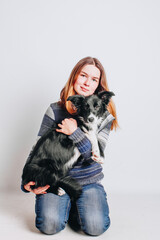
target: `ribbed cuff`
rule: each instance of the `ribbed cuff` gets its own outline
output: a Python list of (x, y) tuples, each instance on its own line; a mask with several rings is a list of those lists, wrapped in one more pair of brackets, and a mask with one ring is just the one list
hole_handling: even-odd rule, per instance
[(86, 137), (83, 131), (78, 127), (78, 128), (68, 137), (76, 143), (81, 141)]

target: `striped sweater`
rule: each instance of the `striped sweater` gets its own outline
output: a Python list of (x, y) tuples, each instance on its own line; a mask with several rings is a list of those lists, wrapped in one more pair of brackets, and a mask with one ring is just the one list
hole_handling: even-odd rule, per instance
[[(81, 185), (85, 185), (90, 183), (94, 183), (99, 181), (104, 177), (101, 164), (100, 164), (96, 162), (91, 159), (91, 144), (89, 140), (81, 129), (79, 127), (69, 136), (70, 140), (71, 138), (80, 152), (82, 157), (74, 166), (69, 172), (68, 174), (78, 181)], [(53, 123), (53, 122), (60, 123), (63, 119), (68, 118), (74, 118), (74, 115), (69, 114), (67, 110), (62, 108), (58, 103), (59, 102), (55, 102), (50, 105), (44, 115), (40, 129), (38, 133), (38, 139), (47, 131), (52, 127)], [(106, 119), (102, 122), (98, 129), (98, 139), (103, 151), (104, 151), (109, 135), (112, 122), (115, 119), (108, 111)], [(84, 164), (83, 165), (84, 161), (88, 163), (90, 164)], [(28, 161), (30, 157), (30, 154), (27, 160)], [(23, 186), (22, 185), (22, 190), (24, 190)]]

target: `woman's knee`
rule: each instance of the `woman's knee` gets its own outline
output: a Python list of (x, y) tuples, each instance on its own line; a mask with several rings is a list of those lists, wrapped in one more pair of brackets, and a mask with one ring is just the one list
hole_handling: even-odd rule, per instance
[(54, 234), (64, 229), (68, 218), (70, 207), (70, 200), (68, 195), (66, 194), (60, 197), (54, 194), (50, 193), (46, 194), (36, 196), (36, 204), (35, 208), (36, 214), (36, 227), (42, 232), (46, 234)]
[(86, 219), (86, 224), (83, 226), (82, 227), (83, 231), (87, 234), (93, 236), (98, 236), (105, 232), (109, 227), (110, 225), (110, 219), (108, 216), (103, 223), (100, 219), (97, 218), (96, 221), (94, 218), (94, 220), (90, 218)]
[(57, 233), (64, 229), (66, 224), (63, 220), (58, 217), (60, 216), (54, 216), (53, 214), (53, 216), (45, 214), (45, 215), (40, 218), (37, 217), (36, 220), (36, 226), (41, 232), (46, 234), (48, 235), (52, 235)]
[(110, 225), (109, 210), (107, 201), (106, 194), (102, 185), (93, 184), (89, 184), (91, 185), (86, 186), (81, 197), (77, 202), (79, 215), (81, 224), (82, 230), (86, 233), (93, 236), (97, 236), (100, 235), (108, 229)]

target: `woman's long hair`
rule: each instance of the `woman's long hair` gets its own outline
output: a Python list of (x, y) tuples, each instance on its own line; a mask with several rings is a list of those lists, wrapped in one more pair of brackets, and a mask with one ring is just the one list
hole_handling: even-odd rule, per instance
[[(63, 89), (61, 90), (60, 97), (60, 102), (61, 106), (67, 109), (67, 110), (70, 114), (74, 114), (76, 111), (73, 107), (71, 102), (66, 99), (70, 96), (72, 96), (76, 94), (76, 93), (74, 89), (74, 84), (77, 79), (78, 76), (81, 71), (82, 68), (86, 65), (93, 65), (97, 67), (100, 71), (100, 77), (99, 84), (94, 94), (96, 94), (99, 92), (104, 90), (109, 91), (109, 89), (106, 77), (105, 71), (102, 65), (98, 59), (90, 57), (85, 57), (78, 62), (73, 69), (67, 82)], [(114, 127), (115, 131), (118, 126), (119, 128), (117, 118), (115, 105), (112, 99), (111, 99), (107, 107), (108, 111), (115, 117), (115, 119), (112, 123), (111, 129), (112, 131)]]

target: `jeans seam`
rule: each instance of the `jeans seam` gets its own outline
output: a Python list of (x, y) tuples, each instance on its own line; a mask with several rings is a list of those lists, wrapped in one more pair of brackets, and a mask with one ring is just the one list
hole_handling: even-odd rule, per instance
[(67, 220), (67, 215), (70, 203), (70, 200), (68, 200), (68, 203), (66, 211), (65, 217), (66, 218), (64, 219), (66, 224)]
[(76, 201), (76, 204), (77, 210), (79, 221), (82, 228), (82, 222), (79, 211), (78, 206)]

